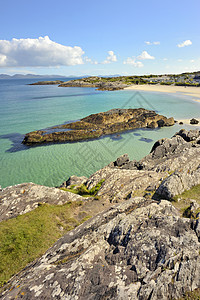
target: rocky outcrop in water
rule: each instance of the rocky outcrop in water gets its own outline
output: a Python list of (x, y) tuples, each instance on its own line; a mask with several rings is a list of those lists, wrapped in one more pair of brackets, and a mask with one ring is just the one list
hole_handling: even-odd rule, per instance
[(196, 119), (192, 118), (190, 121), (190, 124), (198, 124), (200, 122)]
[(109, 91), (118, 90), (125, 89), (123, 88), (130, 86), (124, 82), (120, 80), (114, 80), (116, 81), (108, 80), (104, 81), (104, 79), (100, 77), (87, 77), (89, 78), (85, 78), (73, 80), (68, 81), (60, 84), (59, 87), (90, 87), (97, 88), (97, 90), (107, 90)]
[(45, 143), (72, 142), (82, 140), (98, 138), (103, 135), (114, 134), (114, 133), (123, 132), (134, 129), (138, 128), (142, 128), (149, 127), (154, 128), (166, 126), (170, 126), (174, 125), (174, 118), (166, 118), (165, 116), (159, 115), (153, 111), (150, 111), (143, 108), (137, 109), (113, 109), (108, 111), (90, 115), (80, 120), (75, 122), (57, 126), (52, 127), (47, 130), (42, 130), (31, 132), (26, 134), (24, 138), (23, 143), (29, 145)]
[(125, 88), (129, 86), (130, 84), (131, 83), (127, 84), (123, 78), (116, 79), (118, 78), (105, 78), (93, 76), (91, 77), (71, 80), (64, 82), (59, 80), (53, 81), (40, 81), (35, 83), (29, 84), (31, 85), (51, 85), (56, 84), (60, 86), (58, 87), (86, 87), (97, 88), (97, 90), (105, 90), (109, 91), (120, 90)]
[(59, 80), (55, 80), (53, 81), (41, 81), (34, 83), (28, 84), (31, 85), (59, 85), (63, 83), (63, 81)]

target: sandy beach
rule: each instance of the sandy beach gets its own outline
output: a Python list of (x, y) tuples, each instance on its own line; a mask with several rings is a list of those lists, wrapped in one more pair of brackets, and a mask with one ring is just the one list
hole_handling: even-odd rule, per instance
[(175, 86), (168, 86), (156, 84), (157, 85), (149, 85), (145, 84), (147, 85), (131, 85), (131, 86), (124, 89), (128, 90), (134, 90), (152, 92), (159, 92), (170, 93), (181, 94), (192, 97), (193, 100), (200, 102), (200, 87), (193, 87)]

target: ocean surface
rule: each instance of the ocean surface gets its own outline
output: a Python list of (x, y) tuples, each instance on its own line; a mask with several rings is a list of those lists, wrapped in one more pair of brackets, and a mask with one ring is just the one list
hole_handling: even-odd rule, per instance
[(44, 129), (54, 125), (58, 125), (73, 120), (77, 120), (90, 114), (105, 111), (114, 108), (137, 108), (142, 107), (153, 110), (168, 117), (172, 116), (176, 119), (188, 119), (194, 117), (199, 117), (200, 107), (200, 103), (193, 101), (189, 97), (171, 94), (128, 91), (97, 91), (92, 88), (60, 88), (57, 86), (31, 86), (27, 84), (38, 81), (29, 79), (5, 80), (0, 80), (0, 185), (3, 187), (25, 182), (32, 182), (49, 186), (55, 186), (59, 185), (71, 175), (81, 176), (82, 175), (89, 176), (96, 171), (111, 162), (124, 153), (128, 153), (130, 158), (138, 160), (149, 153), (155, 141), (164, 137), (170, 137), (176, 132), (182, 128), (188, 129), (192, 126), (181, 125), (176, 124), (175, 126), (152, 130), (153, 129), (140, 129), (118, 135), (112, 135), (96, 140), (72, 143), (46, 145), (30, 147), (21, 144), (24, 135), (28, 132), (40, 129)]

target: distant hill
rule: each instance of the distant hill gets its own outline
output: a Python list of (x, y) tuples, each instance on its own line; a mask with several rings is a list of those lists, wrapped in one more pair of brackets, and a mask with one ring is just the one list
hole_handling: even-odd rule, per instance
[[(74, 75), (65, 76), (61, 75), (44, 75), (26, 74), (16, 74), (14, 75), (0, 74), (0, 79), (39, 79), (46, 78), (44, 79), (59, 78), (81, 78), (90, 77), (91, 75), (76, 76)], [(121, 76), (118, 74), (114, 74), (116, 75), (98, 75), (98, 77), (116, 77)]]
[(4, 74), (0, 74), (0, 79), (29, 79), (46, 78), (66, 78), (69, 76), (55, 75), (43, 75), (27, 74), (20, 74), (10, 75)]

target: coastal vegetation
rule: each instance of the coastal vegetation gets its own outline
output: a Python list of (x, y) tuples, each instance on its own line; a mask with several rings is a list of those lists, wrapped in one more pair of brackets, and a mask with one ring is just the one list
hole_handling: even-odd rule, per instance
[(85, 184), (82, 184), (79, 186), (72, 185), (68, 188), (61, 188), (61, 190), (67, 191), (76, 194), (80, 195), (84, 197), (95, 197), (97, 194), (102, 185), (105, 180), (103, 179), (99, 181), (93, 188), (89, 189), (87, 187)]
[(195, 72), (189, 73), (190, 72), (186, 73), (178, 74), (174, 74), (154, 75), (154, 74), (138, 76), (121, 76), (105, 77), (93, 76), (82, 78), (72, 80), (64, 82), (54, 81), (46, 81), (33, 83), (32, 85), (43, 85), (56, 84), (60, 87), (95, 87), (99, 90), (110, 90), (108, 91), (123, 89), (131, 85), (143, 85), (147, 84), (152, 85), (159, 84), (164, 85), (187, 86), (200, 87), (200, 72)]
[[(79, 225), (91, 216), (84, 211), (82, 211), (83, 201), (76, 201), (74, 202), (69, 202), (63, 205), (57, 205), (41, 204), (34, 210), (23, 215), (20, 215), (14, 218), (3, 221), (0, 224), (0, 285), (5, 284), (9, 278), (25, 267), (26, 265), (42, 255), (50, 246), (68, 231)], [(83, 216), (79, 218), (78, 214)]]
[[(172, 200), (172, 204), (180, 211), (183, 217), (193, 218), (195, 219), (200, 211), (200, 185), (196, 185), (190, 189), (185, 191), (181, 194), (180, 195), (176, 195)], [(196, 205), (196, 207), (193, 207), (193, 205), (191, 205), (191, 199), (195, 201)]]

